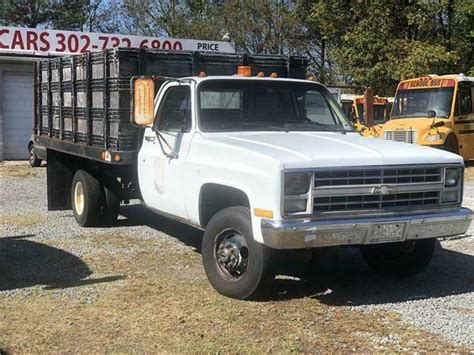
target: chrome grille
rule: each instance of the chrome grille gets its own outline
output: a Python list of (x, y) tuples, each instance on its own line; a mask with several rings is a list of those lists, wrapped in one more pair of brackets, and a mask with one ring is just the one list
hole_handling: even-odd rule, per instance
[(384, 195), (366, 195), (344, 196), (322, 197), (314, 197), (314, 213), (323, 212), (348, 211), (351, 210), (374, 210), (387, 209), (401, 207), (431, 207), (439, 204), (440, 195), (440, 191), (424, 191), (426, 192), (403, 193)]
[(418, 135), (418, 131), (416, 130), (397, 130), (393, 131), (384, 131), (384, 139), (386, 140), (390, 140), (399, 142), (412, 143), (416, 143), (417, 141)]
[(314, 179), (314, 187), (327, 186), (362, 185), (398, 184), (409, 183), (440, 182), (442, 179), (442, 170), (440, 167), (418, 168), (396, 167), (398, 168), (367, 169), (342, 170), (322, 171), (315, 172)]
[(441, 195), (443, 188), (443, 177), (444, 169), (440, 166), (387, 166), (385, 167), (370, 167), (343, 169), (319, 170), (314, 172), (312, 195), (313, 200), (313, 213), (320, 214), (335, 212), (368, 211), (412, 210), (436, 207), (440, 205)]

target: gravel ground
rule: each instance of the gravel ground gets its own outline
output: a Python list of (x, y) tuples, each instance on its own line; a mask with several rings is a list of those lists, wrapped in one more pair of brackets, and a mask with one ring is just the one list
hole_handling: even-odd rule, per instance
[[(346, 307), (357, 311), (370, 312), (381, 310), (395, 311), (400, 314), (403, 322), (408, 325), (437, 334), (456, 345), (467, 346), (474, 352), (474, 226), (470, 227), (468, 235), (463, 238), (440, 241), (433, 262), (425, 273), (410, 279), (389, 279), (373, 274), (352, 249), (330, 253), (322, 259), (327, 263), (322, 267), (318, 283), (318, 293), (308, 286), (294, 285), (297, 293), (317, 298), (322, 303), (334, 307)], [(76, 224), (70, 211), (47, 212), (45, 167), (35, 169), (30, 172), (21, 163), (18, 176), (0, 177), (0, 237), (8, 237), (41, 242), (54, 241), (68, 242), (68, 252), (79, 258), (94, 251), (94, 245), (89, 243), (71, 243), (77, 236), (125, 233), (144, 240), (154, 238), (171, 242), (176, 250), (184, 252), (195, 251), (200, 243), (200, 232), (185, 226), (176, 227), (175, 223), (149, 213), (138, 205), (122, 207), (118, 227), (102, 229), (98, 228), (84, 230)], [(33, 286), (39, 283), (25, 276), (16, 286), (3, 289), (0, 283), (0, 297), (18, 297), (27, 299), (30, 294), (36, 292)], [(71, 278), (86, 279), (93, 273), (86, 268), (76, 270), (73, 276), (65, 270), (63, 275), (55, 275), (51, 283), (67, 283)], [(78, 292), (91, 298), (98, 297), (95, 288), (84, 283), (84, 287), (58, 290), (64, 294)], [(465, 182), (464, 205), (474, 209), (474, 179)], [(391, 342), (393, 337), (390, 333), (386, 338), (372, 339), (375, 343)], [(113, 276), (94, 273), (94, 278), (113, 279)], [(117, 246), (110, 244), (109, 251), (111, 255), (117, 252)], [(3, 167), (18, 166), (18, 163), (2, 163)], [(196, 279), (204, 278), (203, 272), (197, 272)], [(128, 248), (129, 253), (133, 253), (133, 248)], [(32, 276), (34, 270), (27, 270)], [(293, 291), (285, 290), (291, 296)], [(41, 284), (48, 284), (47, 280)]]

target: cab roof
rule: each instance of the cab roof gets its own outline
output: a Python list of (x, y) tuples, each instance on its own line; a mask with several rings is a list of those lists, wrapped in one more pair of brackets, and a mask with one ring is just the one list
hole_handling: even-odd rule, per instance
[(203, 77), (195, 76), (180, 78), (184, 80), (189, 79), (194, 81), (198, 83), (198, 84), (205, 81), (216, 80), (239, 80), (260, 81), (269, 81), (288, 82), (311, 83), (315, 83), (320, 85), (324, 85), (319, 82), (311, 80), (281, 77), (273, 78), (268, 76), (266, 77), (249, 76), (231, 75), (225, 76), (207, 76)]

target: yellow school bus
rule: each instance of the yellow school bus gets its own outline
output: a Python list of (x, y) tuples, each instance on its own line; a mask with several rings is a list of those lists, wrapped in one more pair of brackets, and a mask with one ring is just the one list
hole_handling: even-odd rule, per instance
[(414, 143), (443, 149), (460, 155), (466, 160), (474, 159), (474, 77), (468, 77), (462, 74), (457, 75), (434, 75), (406, 80), (399, 83), (395, 97), (390, 119), (381, 128), (380, 138), (410, 143)]
[(373, 97), (374, 115), (373, 127), (368, 127), (366, 123), (364, 109), (364, 95), (342, 94), (341, 97), (341, 105), (347, 117), (350, 118), (356, 130), (365, 136), (378, 136), (380, 129), (380, 124), (384, 123), (388, 116), (388, 102), (387, 98), (375, 96)]

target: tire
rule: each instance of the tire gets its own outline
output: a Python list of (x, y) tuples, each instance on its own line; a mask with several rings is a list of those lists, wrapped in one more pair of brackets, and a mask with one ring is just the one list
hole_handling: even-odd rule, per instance
[(412, 276), (424, 271), (429, 264), (434, 254), (436, 239), (433, 238), (429, 239), (424, 239), (413, 241), (408, 241), (401, 243), (393, 243), (362, 246), (360, 250), (362, 256), (365, 261), (371, 268), (377, 272), (394, 276)]
[(115, 225), (119, 213), (120, 201), (120, 196), (111, 189), (104, 185), (103, 190), (103, 199), (101, 208), (101, 212), (100, 221), (103, 226), (107, 226), (109, 227)]
[(457, 141), (455, 137), (451, 135), (449, 135), (446, 140), (443, 146), (442, 145), (442, 150), (444, 150), (458, 155), (460, 154), (459, 147)]
[(38, 158), (34, 148), (34, 144), (30, 144), (29, 147), (29, 163), (31, 167), (39, 167), (41, 164), (42, 160)]
[(71, 193), (71, 203), (74, 216), (75, 219), (78, 224), (84, 227), (100, 226), (100, 218), (102, 202), (101, 186), (98, 180), (86, 171), (82, 170), (78, 170), (75, 174), (72, 182)]
[[(216, 291), (225, 296), (237, 299), (255, 299), (261, 297), (266, 287), (272, 281), (273, 276), (270, 270), (270, 261), (271, 249), (254, 241), (252, 230), (250, 210), (246, 207), (230, 207), (222, 210), (212, 217), (207, 226), (202, 240), (202, 259), (207, 278)], [(231, 257), (235, 258), (233, 262)]]

